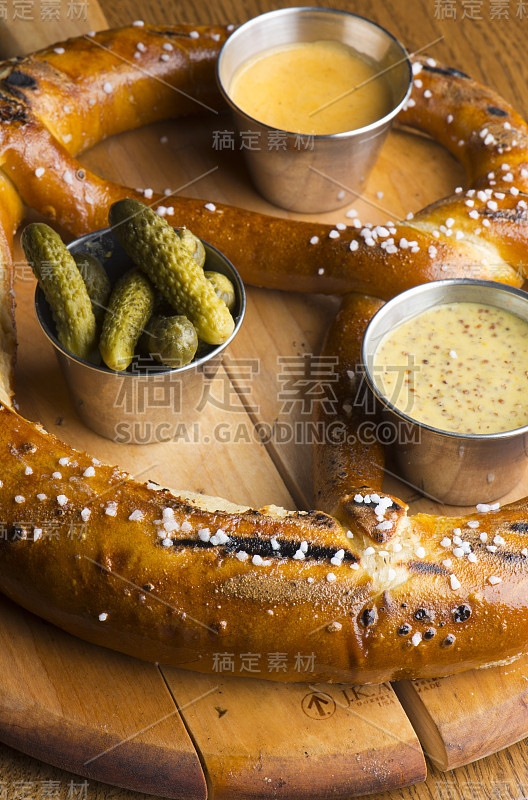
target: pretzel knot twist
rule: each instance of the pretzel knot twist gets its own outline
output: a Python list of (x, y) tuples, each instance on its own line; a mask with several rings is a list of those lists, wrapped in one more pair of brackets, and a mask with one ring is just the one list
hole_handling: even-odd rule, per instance
[[(13, 534), (0, 542), (0, 589), (21, 605), (85, 639), (138, 657), (211, 672), (215, 653), (282, 652), (290, 662), (308, 649), (315, 654), (314, 681), (378, 682), (407, 677), (429, 677), (511, 660), (528, 650), (527, 505), (526, 499), (497, 511), (453, 518), (420, 514), (409, 517), (404, 503), (381, 492), (383, 456), (380, 448), (331, 444), (315, 448), (314, 471), (317, 512), (289, 512), (271, 506), (259, 511), (237, 507), (217, 498), (175, 494), (150, 484), (143, 485), (73, 449), (15, 413), (11, 403), (14, 344), (11, 255), (14, 235), (27, 204), (77, 236), (105, 226), (109, 204), (121, 198), (144, 196), (92, 174), (75, 157), (105, 137), (155, 121), (196, 111), (198, 104), (219, 105), (213, 68), (227, 28), (181, 26), (128, 28), (77, 38), (24, 58), (0, 64), (0, 185), (1, 331), (0, 516)], [(329, 225), (267, 217), (249, 211), (177, 197), (152, 196), (171, 222), (185, 225), (220, 248), (236, 264), (246, 282), (271, 288), (345, 295), (327, 339), (324, 352), (339, 356), (341, 409), (350, 393), (346, 370), (354, 369), (363, 328), (383, 299), (427, 280), (468, 275), (520, 285), (527, 242), (528, 128), (505, 100), (460, 73), (426, 58), (414, 60), (415, 91), (399, 121), (430, 134), (465, 164), (470, 188), (432, 204), (406, 221), (336, 231)], [(471, 557), (446, 567), (446, 541), (457, 527)], [(82, 542), (66, 536), (71, 524), (86, 521), (89, 530)], [(291, 668), (269, 676), (287, 682), (304, 677)], [(359, 417), (342, 409), (337, 414), (352, 432)], [(41, 536), (42, 527), (51, 522), (61, 530), (58, 539)], [(321, 412), (323, 425), (336, 420)]]

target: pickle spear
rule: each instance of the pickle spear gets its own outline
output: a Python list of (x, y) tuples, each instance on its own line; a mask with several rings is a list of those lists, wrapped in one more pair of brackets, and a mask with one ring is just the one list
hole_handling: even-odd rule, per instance
[(50, 306), (57, 329), (57, 336), (62, 345), (73, 355), (86, 360), (92, 360), (96, 349), (96, 323), (87, 289), (75, 262), (59, 235), (50, 227), (43, 223), (30, 223), (24, 230), (22, 236), (22, 244), (28, 263), (36, 276)]
[(199, 338), (209, 344), (220, 344), (226, 341), (234, 329), (234, 320), (226, 305), (216, 294), (213, 287), (171, 226), (150, 208), (133, 199), (122, 199), (110, 207), (109, 221), (115, 235), (134, 262), (144, 271), (167, 300), (179, 313), (185, 315), (195, 326)]

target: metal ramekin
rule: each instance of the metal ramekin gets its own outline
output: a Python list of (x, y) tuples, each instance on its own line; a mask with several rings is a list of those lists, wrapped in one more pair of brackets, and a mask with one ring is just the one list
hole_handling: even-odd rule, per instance
[[(282, 8), (263, 14), (243, 24), (226, 41), (218, 58), (217, 76), (220, 89), (231, 108), (239, 132), (254, 132), (258, 147), (243, 150), (253, 180), (259, 192), (272, 203), (286, 209), (299, 212), (321, 212), (338, 208), (350, 202), (361, 189), (373, 165), (394, 118), (408, 99), (412, 86), (412, 73), (409, 58), (403, 45), (381, 26), (360, 16), (343, 10), (313, 7)], [(352, 47), (377, 63), (391, 85), (393, 104), (389, 113), (367, 126), (354, 130), (332, 134), (299, 137), (299, 133), (281, 131), (281, 146), (270, 148), (268, 138), (274, 129), (249, 116), (230, 100), (230, 85), (236, 70), (250, 58), (272, 47), (318, 40), (336, 40)], [(309, 92), (309, 86), (300, 85), (299, 91)]]
[(462, 434), (446, 432), (419, 422), (397, 408), (381, 393), (374, 380), (373, 373), (374, 354), (382, 338), (395, 327), (431, 307), (453, 302), (468, 302), (485, 303), (511, 312), (528, 321), (528, 293), (515, 288), (485, 280), (453, 279), (424, 284), (403, 292), (384, 305), (371, 320), (364, 337), (362, 349), (362, 361), (366, 381), (370, 391), (381, 408), (383, 421), (380, 427), (380, 440), (391, 441), (396, 466), (404, 480), (424, 494), (440, 502), (455, 505), (471, 505), (493, 501), (510, 491), (519, 481), (525, 469), (527, 460), (528, 426), (491, 434)]
[[(235, 321), (234, 331), (226, 341), (184, 367), (172, 369), (159, 364), (153, 365), (151, 359), (147, 365), (134, 361), (126, 372), (114, 372), (103, 365), (96, 366), (71, 355), (58, 341), (51, 311), (43, 293), (37, 285), (35, 296), (35, 306), (38, 319), (45, 334), (55, 349), (58, 361), (74, 402), (75, 410), (86, 425), (99, 434), (116, 442), (128, 444), (144, 444), (171, 440), (181, 434), (181, 425), (190, 425), (198, 419), (200, 402), (206, 395), (207, 385), (214, 377), (221, 362), (223, 353), (239, 330), (245, 313), (245, 290), (239, 274), (227, 258), (209, 243), (203, 242), (206, 252), (208, 269), (223, 273), (233, 282), (236, 294), (236, 304), (233, 314)], [(107, 271), (113, 283), (134, 265), (117, 240), (108, 228), (85, 235), (70, 243), (67, 248), (73, 253), (90, 253), (99, 259)]]

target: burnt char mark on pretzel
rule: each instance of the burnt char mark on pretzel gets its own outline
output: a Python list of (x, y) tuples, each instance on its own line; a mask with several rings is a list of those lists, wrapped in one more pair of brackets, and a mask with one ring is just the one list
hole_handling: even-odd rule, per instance
[(528, 532), (528, 522), (514, 522), (510, 527), (511, 530), (524, 533)]
[(28, 111), (25, 105), (21, 104), (15, 99), (5, 95), (0, 86), (0, 122), (11, 123), (20, 123), (25, 124), (28, 120)]
[(501, 559), (502, 561), (514, 564), (517, 563), (526, 562), (526, 556), (521, 553), (512, 551), (502, 550), (498, 548), (493, 555)]
[(35, 78), (15, 68), (14, 68), (1, 80), (0, 85), (12, 96), (23, 103), (26, 103), (26, 97), (23, 90), (31, 90), (35, 91), (38, 87), (38, 83)]
[(33, 90), (37, 89), (38, 84), (35, 78), (17, 69), (13, 69), (6, 77), (3, 82), (11, 89), (14, 87), (29, 88)]
[[(228, 542), (222, 545), (214, 545), (208, 541), (192, 538), (174, 539), (171, 546), (178, 547), (203, 548), (221, 548), (224, 553), (234, 553), (240, 550), (247, 552), (251, 556), (258, 555), (262, 557), (291, 558), (300, 550), (301, 542), (277, 537), (276, 539), (281, 549), (274, 550), (270, 540), (257, 537), (246, 537), (230, 535)], [(333, 558), (341, 548), (309, 544), (304, 555), (304, 559), (321, 560)], [(357, 557), (349, 551), (345, 550), (343, 560), (353, 563), (357, 562)]]
[(430, 72), (447, 76), (457, 77), (466, 79), (470, 80), (469, 76), (461, 71), (451, 67), (446, 67), (432, 66), (426, 63), (422, 65), (424, 70)]
[(409, 570), (417, 573), (435, 575), (449, 575), (450, 573), (448, 569), (442, 565), (434, 563), (416, 561), (412, 561), (408, 563)]
[(496, 106), (490, 105), (488, 105), (487, 108), (488, 112), (494, 116), (501, 117), (503, 117), (508, 116), (508, 112)]

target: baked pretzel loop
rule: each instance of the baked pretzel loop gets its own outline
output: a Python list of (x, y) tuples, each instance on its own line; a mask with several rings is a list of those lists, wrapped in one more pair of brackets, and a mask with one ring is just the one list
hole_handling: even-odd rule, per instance
[[(408, 515), (405, 503), (383, 494), (377, 445), (365, 457), (358, 441), (351, 452), (338, 441), (316, 450), (316, 478), (324, 511), (290, 512), (270, 506), (257, 511), (188, 492), (177, 495), (152, 484), (140, 485), (117, 468), (105, 466), (59, 441), (9, 408), (14, 340), (10, 292), (12, 235), (22, 216), (22, 200), (76, 235), (105, 226), (109, 204), (122, 197), (145, 195), (99, 178), (79, 164), (75, 156), (104, 137), (173, 114), (189, 113), (198, 103), (215, 104), (214, 65), (226, 28), (130, 27), (72, 40), (28, 57), (0, 64), (0, 254), (2, 261), (2, 405), (0, 409), (0, 515), (8, 534), (0, 540), (0, 590), (22, 606), (82, 638), (132, 655), (200, 671), (214, 671), (218, 654), (233, 654), (234, 674), (251, 675), (240, 666), (242, 653), (284, 654), (284, 667), (265, 675), (284, 682), (307, 679), (296, 665), (310, 653), (311, 680), (367, 682), (438, 676), (512, 659), (528, 651), (527, 501), (456, 517)], [(427, 58), (414, 62), (415, 89), (401, 120), (430, 133), (464, 161), (474, 185), (430, 206), (404, 222), (341, 229), (319, 223), (296, 222), (177, 196), (151, 198), (173, 224), (184, 224), (226, 252), (249, 282), (274, 288), (344, 294), (355, 292), (386, 298), (409, 286), (435, 278), (471, 275), (521, 284), (526, 240), (527, 126), (495, 93)], [(341, 357), (338, 415), (351, 434), (360, 417), (345, 407), (358, 354), (359, 334), (379, 301), (348, 295), (329, 335), (325, 352)], [(356, 480), (372, 485), (352, 492)]]

